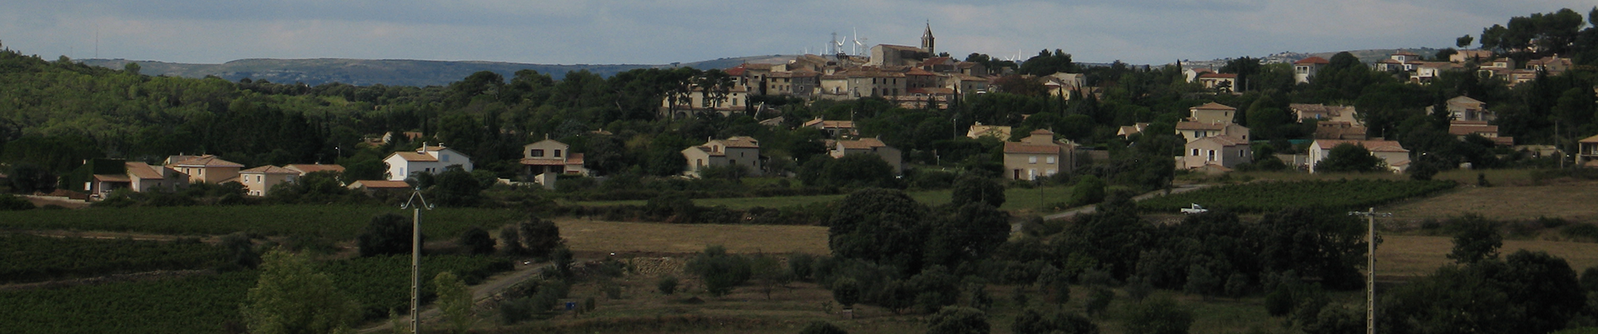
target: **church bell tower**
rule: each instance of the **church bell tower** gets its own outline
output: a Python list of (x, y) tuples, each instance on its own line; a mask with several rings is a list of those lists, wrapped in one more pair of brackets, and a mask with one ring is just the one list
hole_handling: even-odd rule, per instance
[(930, 22), (928, 21), (927, 25), (921, 40), (921, 48), (923, 49), (931, 55), (935, 57), (937, 54), (935, 50), (935, 43), (934, 38), (932, 32), (930, 28)]

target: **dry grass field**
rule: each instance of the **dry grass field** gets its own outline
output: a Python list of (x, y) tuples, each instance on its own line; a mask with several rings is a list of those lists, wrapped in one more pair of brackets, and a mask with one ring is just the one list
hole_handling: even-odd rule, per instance
[(674, 224), (610, 222), (567, 218), (556, 221), (569, 247), (576, 252), (657, 253), (692, 253), (702, 251), (708, 245), (720, 245), (735, 253), (785, 253), (798, 252), (816, 254), (828, 254), (827, 228), (815, 226), (732, 225), (682, 225)]
[(1402, 219), (1445, 218), (1468, 212), (1474, 212), (1493, 219), (1533, 219), (1540, 216), (1564, 218), (1577, 221), (1591, 221), (1598, 218), (1598, 196), (1598, 182), (1566, 182), (1538, 186), (1462, 187), (1435, 197), (1398, 204), (1386, 209)]
[[(1377, 276), (1397, 278), (1418, 276), (1430, 274), (1437, 268), (1454, 262), (1446, 258), (1453, 246), (1451, 236), (1382, 235), (1383, 243), (1377, 247)], [(1534, 251), (1545, 251), (1552, 255), (1566, 259), (1577, 272), (1589, 267), (1598, 266), (1598, 244), (1539, 240), (1505, 240), (1500, 252), (1502, 256), (1524, 249)]]

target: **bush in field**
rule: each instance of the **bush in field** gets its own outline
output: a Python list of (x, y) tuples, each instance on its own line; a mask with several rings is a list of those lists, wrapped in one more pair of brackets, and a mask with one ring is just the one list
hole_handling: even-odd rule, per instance
[(990, 326), (987, 320), (987, 315), (981, 310), (966, 307), (950, 306), (942, 309), (930, 317), (927, 334), (986, 334), (990, 332)]
[(333, 281), (327, 274), (316, 272), (307, 258), (275, 250), (266, 254), (259, 279), (255, 287), (250, 290), (240, 312), (249, 330), (254, 333), (326, 333), (347, 330), (361, 317), (360, 304), (335, 288)]
[(735, 287), (744, 283), (750, 279), (752, 274), (751, 261), (742, 255), (727, 254), (724, 247), (714, 245), (709, 247), (689, 261), (687, 271), (701, 277), (706, 287), (707, 292), (715, 296), (723, 296), (730, 292)]
[(671, 295), (675, 292), (678, 287), (679, 283), (678, 279), (674, 276), (665, 276), (660, 279), (657, 284), (657, 290), (661, 293), (667, 295)]
[(34, 204), (26, 199), (25, 198), (9, 194), (0, 194), (0, 211), (30, 210), (35, 208)]
[(467, 250), (471, 255), (487, 255), (495, 253), (495, 240), (490, 236), (488, 232), (478, 227), (473, 227), (462, 233), (457, 242), (459, 246)]
[(1139, 303), (1129, 305), (1127, 309), (1124, 322), (1129, 333), (1165, 334), (1184, 334), (1188, 332), (1193, 322), (1193, 316), (1192, 311), (1185, 308), (1169, 297), (1155, 297)]
[(848, 332), (837, 326), (829, 322), (817, 320), (810, 323), (800, 331), (800, 334), (847, 334)]
[(549, 255), (551, 251), (563, 245), (559, 229), (553, 222), (535, 217), (530, 217), (525, 221), (521, 222), (518, 226), (518, 235), (523, 246), (529, 255), (536, 257), (544, 257)]
[(1451, 222), (1457, 226), (1460, 232), (1453, 238), (1454, 248), (1446, 257), (1460, 264), (1468, 264), (1490, 259), (1498, 259), (1498, 250), (1502, 245), (1502, 235), (1499, 230), (1501, 223), (1489, 220), (1477, 214), (1468, 214), (1460, 218), (1455, 219)]
[(376, 216), (372, 218), (357, 239), (357, 245), (361, 256), (366, 257), (373, 256), (406, 254), (412, 252), (413, 224), (403, 216), (391, 213)]
[(951, 205), (957, 207), (963, 206), (970, 203), (982, 202), (994, 207), (1001, 207), (1006, 201), (1005, 187), (992, 179), (968, 175), (960, 178), (955, 184), (951, 194)]

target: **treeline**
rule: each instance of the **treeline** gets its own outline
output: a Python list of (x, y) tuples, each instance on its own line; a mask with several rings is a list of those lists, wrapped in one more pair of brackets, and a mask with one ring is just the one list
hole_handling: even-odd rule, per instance
[[(724, 71), (686, 68), (629, 70), (607, 78), (579, 70), (559, 79), (527, 69), (508, 77), (482, 71), (447, 86), (413, 87), (287, 84), (263, 81), (153, 77), (140, 74), (136, 63), (119, 70), (87, 66), (64, 57), (50, 61), (12, 51), (0, 55), (0, 160), (14, 168), (34, 168), (61, 180), (34, 184), (81, 185), (84, 173), (71, 173), (86, 158), (108, 157), (153, 162), (178, 153), (209, 153), (250, 166), (319, 162), (346, 165), (354, 178), (380, 178), (383, 155), (427, 143), (443, 143), (472, 157), (476, 166), (501, 178), (517, 177), (521, 145), (548, 137), (572, 144), (571, 151), (585, 153), (585, 165), (599, 175), (665, 176), (679, 174), (684, 163), (678, 151), (712, 137), (753, 136), (777, 172), (802, 172), (814, 157), (826, 151), (820, 130), (792, 128), (813, 117), (857, 121), (862, 137), (876, 137), (903, 151), (907, 163), (986, 171), (999, 161), (1000, 141), (967, 139), (964, 131), (974, 123), (1015, 126), (1012, 134), (1023, 136), (1033, 129), (1051, 129), (1062, 138), (1109, 151), (1110, 160), (1083, 171), (1120, 185), (1157, 189), (1169, 182), (1170, 159), (1182, 145), (1172, 128), (1194, 106), (1216, 101), (1239, 109), (1235, 120), (1268, 145), (1255, 145), (1258, 153), (1301, 151), (1288, 140), (1312, 138), (1314, 123), (1299, 123), (1288, 107), (1292, 103), (1318, 103), (1356, 106), (1371, 136), (1398, 140), (1414, 154), (1446, 169), (1465, 161), (1482, 168), (1549, 164), (1517, 156), (1484, 140), (1457, 141), (1449, 134), (1445, 100), (1461, 95), (1480, 100), (1497, 113), (1501, 136), (1514, 136), (1518, 144), (1555, 144), (1572, 151), (1575, 140), (1598, 132), (1592, 65), (1598, 64), (1598, 29), (1581, 27), (1580, 14), (1567, 10), (1510, 19), (1508, 27), (1489, 28), (1482, 34), (1483, 47), (1521, 61), (1557, 54), (1574, 59), (1576, 67), (1559, 75), (1544, 75), (1511, 88), (1503, 78), (1482, 76), (1478, 62), (1468, 62), (1463, 70), (1444, 72), (1427, 85), (1409, 83), (1407, 74), (1376, 71), (1348, 53), (1339, 53), (1307, 84), (1295, 84), (1291, 64), (1264, 64), (1257, 58), (1239, 57), (1218, 70), (1239, 75), (1239, 85), (1219, 91), (1186, 81), (1179, 66), (1080, 66), (1061, 50), (1042, 52), (1015, 67), (1023, 74), (994, 78), (993, 92), (953, 98), (944, 109), (902, 108), (883, 98), (807, 102), (785, 97), (752, 97), (750, 102), (767, 108), (724, 116), (714, 113), (684, 118), (660, 110), (663, 101), (726, 97), (732, 81)], [(1051, 94), (1038, 76), (1062, 71), (1081, 71), (1090, 93)], [(367, 135), (419, 130), (424, 137), (367, 148), (360, 146)], [(1120, 126), (1152, 122), (1141, 136), (1117, 137)], [(757, 122), (781, 114), (785, 122), (772, 128)], [(973, 53), (967, 60), (992, 62), (991, 57)]]

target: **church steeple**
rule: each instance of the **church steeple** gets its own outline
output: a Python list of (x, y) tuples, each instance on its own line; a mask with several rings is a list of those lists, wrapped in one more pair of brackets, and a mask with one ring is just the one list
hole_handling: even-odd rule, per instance
[(921, 48), (927, 51), (929, 54), (936, 55), (934, 38), (930, 26), (930, 21), (928, 21), (921, 41)]

